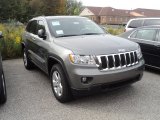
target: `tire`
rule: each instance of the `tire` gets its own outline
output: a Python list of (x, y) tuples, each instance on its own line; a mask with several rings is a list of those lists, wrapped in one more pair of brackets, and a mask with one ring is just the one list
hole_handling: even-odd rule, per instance
[(7, 100), (7, 94), (6, 89), (5, 78), (3, 72), (2, 73), (0, 80), (1, 83), (0, 84), (1, 85), (0, 88), (0, 104), (4, 104)]
[(72, 97), (69, 85), (68, 84), (66, 76), (61, 66), (62, 65), (56, 64), (55, 66), (54, 64), (51, 70), (50, 76), (52, 89), (55, 97), (59, 102), (63, 103), (68, 102), (72, 100)]
[(23, 59), (24, 65), (27, 70), (30, 70), (34, 68), (34, 65), (28, 57), (28, 55), (26, 49), (24, 47), (23, 54)]

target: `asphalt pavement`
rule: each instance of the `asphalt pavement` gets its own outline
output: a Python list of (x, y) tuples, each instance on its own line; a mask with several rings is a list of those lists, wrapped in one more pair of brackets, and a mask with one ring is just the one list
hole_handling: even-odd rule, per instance
[(3, 64), (6, 81), (7, 89), (8, 99), (6, 104), (0, 106), (0, 120), (159, 120), (160, 118), (160, 71), (153, 70), (145, 71), (144, 75), (142, 80), (130, 86), (116, 90), (85, 97), (77, 99), (69, 103), (63, 104), (59, 103), (55, 98), (52, 91), (49, 79), (42, 71), (36, 68), (36, 69), (29, 71), (25, 69), (23, 64), (22, 59), (16, 59), (12, 60), (7, 60), (3, 61)]

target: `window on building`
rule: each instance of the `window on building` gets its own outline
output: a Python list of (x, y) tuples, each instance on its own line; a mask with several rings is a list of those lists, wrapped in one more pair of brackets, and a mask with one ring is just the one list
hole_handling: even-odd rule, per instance
[(117, 21), (117, 17), (115, 17), (115, 21)]
[(112, 21), (112, 18), (110, 16), (109, 21)]
[(128, 18), (126, 18), (125, 20), (127, 23), (128, 19)]
[(124, 12), (127, 14), (128, 12), (129, 11)]

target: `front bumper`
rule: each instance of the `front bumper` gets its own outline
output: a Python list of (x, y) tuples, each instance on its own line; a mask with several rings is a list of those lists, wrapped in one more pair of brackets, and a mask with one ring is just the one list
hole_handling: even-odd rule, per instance
[[(89, 90), (96, 86), (102, 86), (102, 87), (106, 85), (117, 83), (123, 81), (132, 81), (132, 83), (137, 81), (141, 79), (143, 75), (144, 67), (144, 59), (140, 60), (138, 64), (134, 65), (135, 66), (128, 67), (121, 69), (109, 71), (101, 71), (96, 67), (91, 67), (81, 66), (70, 64), (70, 67), (66, 67), (68, 72), (69, 80), (70, 85), (72, 89), (77, 90)], [(89, 79), (87, 83), (83, 83), (82, 81), (82, 77), (87, 77)]]

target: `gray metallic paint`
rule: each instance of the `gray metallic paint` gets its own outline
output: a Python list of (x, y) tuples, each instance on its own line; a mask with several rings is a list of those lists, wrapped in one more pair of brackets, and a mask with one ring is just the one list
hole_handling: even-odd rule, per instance
[[(63, 68), (68, 76), (70, 87), (76, 89), (82, 89), (91, 87), (93, 85), (106, 83), (119, 80), (134, 77), (132, 76), (142, 75), (143, 73), (144, 62), (143, 59), (136, 65), (131, 67), (124, 68), (119, 70), (102, 72), (98, 69), (96, 65), (76, 65), (70, 62), (69, 58), (69, 54), (91, 55), (103, 55), (118, 53), (118, 49), (125, 49), (126, 51), (130, 51), (137, 50), (138, 48), (138, 44), (119, 37), (117, 37), (110, 35), (104, 34), (106, 35), (90, 35), (78, 36), (68, 37), (56, 38), (50, 34), (47, 24), (46, 25), (46, 33), (47, 37), (46, 40), (39, 38), (34, 41), (28, 38), (26, 35), (32, 37), (32, 34), (31, 34), (26, 31), (23, 37), (24, 43), (25, 41), (25, 45), (28, 49), (28, 41), (33, 42), (37, 42), (38, 47), (36, 52), (32, 50), (32, 53), (37, 54), (37, 56), (41, 57), (45, 62), (45, 69), (49, 69), (47, 67), (48, 62), (48, 58), (53, 56), (53, 59), (56, 55), (62, 59), (60, 61), (64, 64)], [(80, 82), (82, 76), (91, 76), (94, 78), (91, 82), (91, 83), (85, 85)], [(40, 56), (41, 48), (42, 48), (46, 51), (44, 57)], [(39, 17), (34, 19), (35, 20), (42, 20), (46, 22), (44, 17)], [(43, 66), (39, 65), (40, 69)], [(30, 58), (31, 56), (34, 54), (30, 54)], [(37, 38), (38, 36), (34, 37)], [(33, 59), (32, 60), (35, 62)]]

